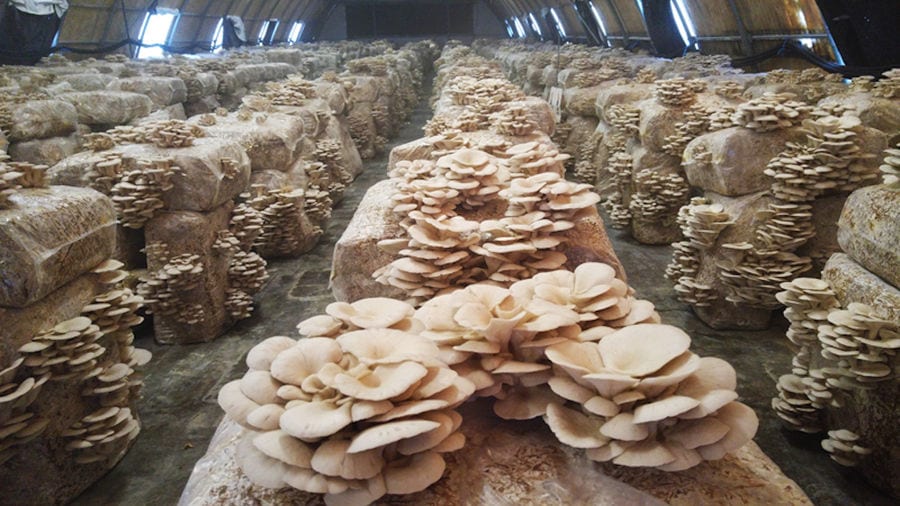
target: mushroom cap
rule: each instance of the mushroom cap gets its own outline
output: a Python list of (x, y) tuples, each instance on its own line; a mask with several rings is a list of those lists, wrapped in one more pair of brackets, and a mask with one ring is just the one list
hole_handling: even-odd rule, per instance
[(395, 461), (388, 465), (383, 474), (387, 493), (392, 494), (410, 494), (422, 491), (440, 479), (446, 467), (446, 463), (438, 452), (426, 452), (417, 454), (403, 461)]
[(327, 364), (339, 362), (343, 356), (341, 348), (335, 340), (328, 338), (315, 337), (300, 340), (296, 345), (281, 352), (273, 359), (270, 367), (271, 375), (277, 380), (287, 384), (300, 385), (309, 375), (314, 374)]
[(606, 368), (636, 377), (647, 376), (659, 370), (672, 360), (688, 350), (691, 340), (685, 332), (673, 326), (660, 324), (638, 324), (615, 331), (604, 338), (597, 345), (599, 353)]
[(311, 462), (312, 469), (327, 476), (337, 476), (348, 480), (372, 478), (380, 474), (385, 464), (381, 448), (362, 452), (352, 453), (347, 452), (351, 442), (345, 439), (332, 439), (323, 442), (319, 445), (312, 457)]
[(383, 477), (379, 475), (365, 481), (365, 487), (359, 488), (351, 488), (339, 493), (330, 493), (325, 495), (324, 499), (326, 506), (355, 506), (372, 504), (384, 495), (387, 491)]
[(352, 422), (351, 413), (351, 405), (347, 403), (339, 405), (332, 402), (320, 401), (307, 402), (301, 401), (293, 401), (297, 403), (289, 408), (281, 415), (280, 422), (281, 429), (291, 435), (305, 441), (310, 441), (329, 436), (341, 430)]
[(336, 302), (328, 305), (325, 312), (336, 318), (349, 321), (358, 327), (366, 329), (371, 328), (387, 328), (414, 314), (414, 308), (405, 302), (393, 299), (381, 297), (377, 297), (358, 300), (350, 304), (342, 302)]
[(284, 463), (268, 456), (254, 446), (253, 438), (248, 436), (240, 439), (235, 452), (235, 459), (243, 472), (251, 482), (262, 487), (276, 489), (284, 488), (286, 484), (283, 478), (290, 467)]
[(599, 432), (603, 423), (602, 419), (588, 416), (580, 412), (567, 408), (555, 403), (551, 403), (546, 408), (544, 420), (561, 443), (576, 448), (598, 448), (606, 444), (610, 440)]
[(428, 371), (424, 366), (415, 362), (408, 361), (404, 362), (378, 365), (370, 373), (360, 378), (351, 374), (343, 373), (338, 374), (325, 383), (350, 397), (370, 401), (379, 401), (392, 399), (402, 394), (427, 375)]
[(342, 327), (342, 322), (334, 317), (327, 315), (317, 315), (300, 322), (297, 326), (298, 332), (302, 335), (312, 337), (316, 337), (320, 336), (329, 337), (333, 336)]
[(428, 365), (437, 365), (441, 363), (437, 360), (440, 351), (435, 344), (427, 339), (418, 335), (392, 329), (365, 329), (342, 334), (336, 340), (344, 352), (352, 354), (364, 364), (392, 364), (412, 360)]
[(262, 433), (252, 438), (253, 444), (260, 452), (271, 458), (276, 459), (289, 465), (298, 467), (309, 468), (314, 451), (301, 441), (280, 430), (274, 430)]
[(624, 441), (640, 441), (648, 437), (650, 433), (647, 426), (637, 424), (634, 420), (634, 414), (629, 412), (623, 412), (608, 420), (604, 423), (600, 429), (600, 433), (609, 438)]
[(226, 384), (220, 389), (217, 399), (220, 406), (230, 418), (243, 425), (247, 423), (247, 415), (261, 406), (258, 405), (241, 392), (241, 380), (235, 380)]
[(430, 431), (440, 426), (439, 422), (428, 420), (414, 419), (389, 422), (373, 426), (360, 432), (353, 437), (352, 442), (347, 451), (351, 453), (362, 452), (380, 447)]

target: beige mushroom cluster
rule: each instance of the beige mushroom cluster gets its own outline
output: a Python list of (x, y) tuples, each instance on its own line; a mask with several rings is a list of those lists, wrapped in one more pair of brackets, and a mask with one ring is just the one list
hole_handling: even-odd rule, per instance
[[(736, 126), (733, 120), (734, 113), (736, 112), (736, 107), (729, 105), (721, 104), (714, 107), (708, 108), (707, 111), (708, 131), (713, 132)], [(696, 151), (695, 153), (695, 160), (696, 158)]]
[(99, 326), (93, 323), (91, 319), (84, 315), (61, 322), (47, 331), (36, 336), (26, 344), (19, 348), (19, 352), (26, 357), (24, 363), (33, 375), (42, 375), (49, 374), (52, 381), (81, 380), (94, 374), (100, 357), (106, 352), (106, 348), (97, 342), (104, 336)]
[(717, 82), (712, 91), (717, 95), (727, 99), (735, 100), (740, 99), (744, 91), (744, 86), (739, 82), (731, 80), (725, 80)]
[(630, 137), (638, 134), (641, 112), (640, 108), (633, 105), (616, 104), (608, 108), (605, 115), (608, 123), (622, 133)]
[(271, 104), (277, 106), (293, 106), (297, 107), (305, 105), (309, 99), (317, 97), (314, 82), (299, 78), (290, 78), (283, 81), (266, 84), (267, 91), (261, 95), (270, 100)]
[(900, 346), (900, 325), (896, 322), (881, 317), (873, 307), (860, 303), (851, 303), (844, 309), (832, 309), (827, 316), (828, 324), (823, 324), (818, 327), (818, 336), (822, 357), (835, 362), (844, 375), (851, 377), (857, 388), (872, 388), (873, 384), (895, 379), (896, 354)]
[(426, 136), (432, 137), (451, 132), (455, 130), (453, 119), (448, 116), (439, 114), (434, 116), (426, 122), (423, 128), (423, 131)]
[(441, 157), (436, 161), (436, 170), (441, 174), (437, 177), (445, 179), (448, 188), (458, 191), (461, 199), (459, 206), (463, 209), (477, 209), (497, 198), (499, 193), (510, 177), (508, 170), (500, 164), (496, 158), (482, 151), (465, 148)]
[(333, 206), (333, 201), (329, 192), (313, 187), (309, 187), (304, 193), (304, 211), (308, 219), (315, 225), (311, 235), (316, 236), (323, 234), (321, 227), (331, 215)]
[(440, 361), (438, 347), (418, 334), (412, 307), (399, 301), (380, 298), (329, 305), (327, 314), (310, 318), (298, 326), (305, 339), (296, 340), (281, 336), (269, 338), (255, 346), (247, 355), (248, 372), (240, 379), (224, 385), (217, 398), (228, 417), (244, 426), (235, 458), (246, 476), (258, 486), (277, 489), (289, 487), (324, 496), (328, 505), (362, 505), (372, 503), (385, 494), (408, 494), (421, 491), (440, 479), (445, 469), (444, 453), (461, 449), (466, 439), (458, 430), (463, 419), (453, 410), (473, 393), (474, 386)]
[(82, 138), (82, 146), (84, 149), (96, 152), (112, 149), (116, 144), (116, 140), (112, 135), (102, 132), (93, 133), (85, 134)]
[(812, 208), (810, 204), (788, 203), (770, 203), (765, 211), (758, 212), (757, 217), (763, 223), (755, 229), (755, 250), (770, 253), (780, 251), (786, 252), (795, 250), (815, 235), (815, 229), (812, 222)]
[(38, 416), (28, 410), (50, 377), (50, 372), (30, 376), (28, 367), (23, 367), (26, 357), (20, 357), (4, 369), (0, 370), (0, 466), (15, 454), (17, 446), (27, 443), (42, 434), (49, 423), (48, 419)]
[(258, 292), (269, 278), (266, 268), (267, 262), (255, 252), (237, 251), (233, 256), (228, 268), (229, 287), (239, 289), (252, 295)]
[(534, 132), (538, 127), (537, 123), (530, 117), (528, 109), (523, 106), (518, 105), (507, 107), (491, 116), (492, 128), (501, 135), (516, 136), (526, 136)]
[[(26, 189), (33, 188), (46, 188), (49, 184), (46, 174), (48, 167), (44, 165), (39, 165), (26, 162), (8, 162), (0, 162), (8, 167), (5, 173), (10, 180), (14, 180), (14, 184)], [(14, 177), (13, 174), (19, 174)]]
[(595, 206), (601, 199), (599, 195), (595, 193), (593, 185), (567, 181), (560, 174), (553, 172), (545, 172), (532, 176), (512, 179), (507, 189), (500, 192), (509, 202), (509, 206), (506, 212), (506, 216), (515, 217), (522, 216), (537, 211), (546, 212), (548, 218), (554, 221), (563, 221), (574, 222)]
[(632, 215), (625, 197), (630, 195), (633, 178), (633, 156), (623, 150), (614, 152), (610, 157), (607, 166), (607, 170), (611, 175), (611, 186), (616, 189), (603, 201), (603, 206), (610, 218), (610, 226), (619, 229), (628, 227), (631, 223)]
[(85, 176), (90, 187), (108, 196), (112, 195), (112, 190), (116, 183), (120, 181), (125, 169), (124, 162), (121, 153), (109, 152), (100, 156), (98, 160), (91, 164), (90, 169), (86, 172)]
[(686, 203), (690, 189), (684, 178), (677, 174), (664, 174), (651, 169), (645, 169), (636, 174), (634, 178), (634, 191), (629, 202), (629, 210), (633, 219), (645, 221), (661, 221), (675, 214)]
[(706, 107), (694, 105), (687, 109), (684, 113), (681, 120), (675, 123), (675, 133), (665, 137), (662, 150), (668, 154), (676, 157), (681, 158), (685, 148), (693, 139), (706, 132), (710, 129), (710, 113)]
[(198, 315), (197, 304), (189, 304), (191, 291), (195, 289), (202, 280), (201, 273), (205, 270), (199, 255), (187, 253), (171, 257), (167, 255), (159, 256), (147, 250), (148, 258), (156, 258), (164, 266), (154, 271), (148, 271), (138, 284), (137, 291), (143, 298), (148, 307), (148, 312), (163, 315), (174, 315), (177, 320), (185, 323), (196, 324), (204, 318), (201, 307)]
[(503, 78), (478, 79), (470, 76), (458, 76), (447, 83), (445, 90), (456, 105), (463, 105), (478, 106), (484, 104), (498, 104), (522, 99), (526, 96), (521, 89)]
[(374, 135), (370, 128), (370, 126), (366, 119), (357, 115), (352, 115), (347, 118), (347, 127), (350, 135), (356, 147), (363, 154), (367, 154), (362, 158), (369, 158), (375, 154), (371, 152), (370, 144), (374, 141)]
[(260, 212), (262, 224), (259, 234), (254, 242), (254, 246), (268, 255), (283, 256), (295, 254), (317, 233), (321, 233), (320, 229), (311, 226), (307, 221), (305, 212), (307, 195), (302, 189), (281, 189), (267, 190), (263, 187), (257, 187), (258, 194), (246, 203)]
[(135, 169), (124, 171), (110, 190), (121, 226), (136, 229), (142, 228), (146, 222), (155, 215), (158, 210), (164, 208), (163, 194), (173, 188), (172, 178), (176, 175), (182, 173), (180, 167), (174, 165), (174, 159), (170, 158), (140, 159)]
[(900, 68), (894, 68), (883, 73), (881, 78), (872, 86), (872, 93), (876, 96), (888, 99), (895, 99), (900, 97)]
[(548, 405), (543, 419), (561, 442), (572, 447), (585, 449), (588, 459), (632, 467), (652, 467), (667, 471), (679, 471), (693, 467), (705, 460), (716, 460), (748, 443), (757, 431), (758, 420), (752, 409), (737, 401), (735, 371), (726, 361), (710, 357), (700, 357), (690, 351), (690, 337), (676, 327), (652, 323), (633, 325), (611, 332), (595, 342), (564, 342), (550, 346), (545, 352), (553, 366), (553, 376), (549, 381), (550, 389), (563, 400)]
[(604, 66), (596, 67), (586, 69), (582, 69), (573, 76), (572, 81), (572, 86), (578, 88), (586, 88), (600, 85), (601, 83), (615, 79), (623, 75), (618, 70)]
[(682, 77), (674, 77), (676, 78), (655, 81), (655, 96), (657, 101), (662, 104), (669, 107), (686, 107), (696, 102), (697, 94), (705, 90), (706, 85), (703, 81), (695, 79), (686, 79)]
[(673, 243), (673, 259), (666, 269), (665, 277), (675, 283), (674, 289), (679, 300), (697, 307), (709, 306), (717, 296), (710, 285), (698, 282), (696, 278), (700, 265), (700, 252), (708, 250), (713, 247), (720, 232), (733, 223), (721, 204), (713, 204), (706, 198), (694, 197), (690, 203), (679, 210), (677, 221), (686, 240)]
[(74, 461), (80, 465), (113, 460), (127, 450), (129, 443), (140, 433), (140, 424), (128, 407), (111, 406), (97, 409), (63, 431), (62, 434), (66, 443), (66, 449), (75, 455)]
[(147, 142), (151, 143), (160, 148), (179, 148), (193, 145), (194, 139), (205, 136), (205, 130), (200, 126), (191, 124), (182, 120), (166, 120), (148, 124), (143, 126), (148, 130), (146, 137)]
[[(575, 154), (575, 160), (573, 172), (573, 177), (576, 181), (586, 183), (595, 184), (603, 168), (601, 164), (595, 163), (595, 155), (604, 138), (604, 132), (594, 131), (590, 135), (586, 140), (580, 143)], [(561, 144), (557, 142), (557, 145), (565, 145), (565, 143)]]
[(883, 182), (884, 184), (896, 187), (900, 186), (900, 144), (898, 144), (893, 148), (889, 148), (884, 151), (883, 162), (878, 169), (882, 172)]
[(646, 321), (658, 321), (658, 316), (649, 302), (634, 299), (625, 283), (615, 277), (615, 271), (606, 264), (584, 263), (573, 272), (563, 270), (541, 273), (506, 288), (480, 283), (429, 300), (416, 311), (416, 318), (426, 326), (421, 334), (435, 342), (441, 350), (441, 358), (459, 373), (473, 382), (478, 396), (493, 396), (499, 400), (494, 404), (494, 412), (505, 419), (528, 419), (543, 415), (547, 403), (554, 399), (547, 385), (551, 368), (543, 352), (547, 347), (561, 342), (598, 340), (618, 327)]
[[(249, 251), (261, 232), (264, 222), (261, 212), (250, 205), (246, 202), (240, 202), (233, 209), (228, 229), (239, 242), (240, 248), (245, 251)], [(250, 194), (242, 194), (243, 197), (249, 198)]]
[(780, 306), (774, 295), (780, 291), (780, 284), (795, 278), (812, 268), (810, 257), (800, 257), (791, 252), (772, 250), (758, 250), (750, 243), (729, 243), (721, 246), (734, 255), (721, 262), (716, 264), (718, 277), (722, 282), (727, 293), (726, 300), (738, 304), (745, 304), (753, 307), (774, 309)]
[(11, 205), (9, 198), (17, 192), (21, 187), (18, 181), (23, 174), (15, 170), (8, 164), (0, 161), (0, 209), (5, 209)]
[(802, 102), (794, 100), (796, 95), (789, 93), (777, 93), (767, 92), (762, 96), (739, 105), (732, 117), (732, 121), (735, 125), (750, 129), (760, 133), (789, 128), (800, 124), (812, 110), (810, 106)]
[(643, 84), (653, 84), (658, 78), (656, 71), (649, 67), (643, 67), (636, 73), (635, 78), (635, 82)]
[(840, 429), (828, 431), (828, 437), (821, 442), (821, 447), (829, 453), (831, 459), (841, 465), (851, 467), (858, 465), (861, 460), (872, 453), (872, 449), (864, 445), (860, 435), (847, 429)]
[(546, 172), (553, 172), (561, 175), (565, 173), (565, 162), (571, 158), (568, 154), (561, 153), (555, 145), (544, 142), (528, 142), (510, 146), (504, 153), (505, 158), (504, 162), (509, 168), (510, 176), (514, 178), (531, 176)]

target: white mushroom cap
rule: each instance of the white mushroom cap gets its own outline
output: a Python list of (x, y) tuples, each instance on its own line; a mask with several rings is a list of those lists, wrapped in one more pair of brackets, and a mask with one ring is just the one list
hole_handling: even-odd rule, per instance
[(439, 351), (436, 345), (427, 339), (417, 335), (393, 329), (364, 329), (343, 334), (337, 338), (337, 342), (344, 351), (353, 355), (365, 364), (392, 364), (412, 360), (428, 365), (436, 365), (440, 363), (437, 359)]
[(688, 335), (676, 327), (659, 324), (640, 324), (623, 328), (603, 338), (598, 344), (598, 350), (606, 368), (636, 377), (647, 376), (659, 370), (669, 362), (689, 349), (691, 339)]
[(224, 385), (220, 390), (218, 394), (218, 402), (220, 406), (230, 418), (243, 425), (247, 424), (247, 415), (261, 406), (258, 405), (241, 392), (241, 380), (235, 380)]
[(350, 480), (372, 478), (380, 474), (385, 464), (381, 448), (377, 448), (363, 452), (349, 453), (347, 451), (351, 443), (347, 439), (326, 440), (319, 445), (311, 459), (311, 468), (317, 472), (330, 476), (336, 476)]
[(422, 491), (440, 479), (446, 467), (446, 463), (438, 452), (426, 452), (414, 455), (403, 461), (395, 461), (390, 463), (384, 471), (384, 480), (388, 494), (410, 494)]
[(575, 448), (598, 448), (606, 444), (610, 440), (599, 432), (603, 423), (602, 419), (587, 416), (582, 413), (554, 403), (547, 406), (544, 419), (559, 441)]
[(284, 475), (289, 471), (290, 466), (263, 453), (254, 446), (253, 437), (243, 437), (239, 442), (235, 454), (235, 458), (244, 474), (255, 484), (266, 488), (279, 489), (285, 487)]
[(383, 477), (379, 475), (365, 481), (364, 487), (349, 489), (340, 493), (332, 493), (324, 495), (324, 499), (327, 506), (364, 506), (372, 504), (384, 495), (387, 491)]
[(338, 390), (343, 394), (353, 398), (371, 401), (379, 401), (391, 399), (401, 395), (425, 376), (429, 371), (419, 363), (408, 361), (407, 362), (378, 365), (370, 373), (362, 377), (356, 377), (350, 374), (342, 373), (335, 376), (327, 384)]
[(278, 354), (272, 362), (270, 369), (272, 377), (283, 383), (299, 385), (310, 375), (319, 371), (325, 364), (339, 362), (343, 356), (341, 348), (333, 339), (325, 338), (307, 338), (301, 340), (294, 346)]
[(283, 336), (274, 336), (264, 340), (252, 348), (249, 352), (246, 361), (249, 368), (255, 370), (268, 371), (272, 361), (281, 352), (297, 344), (296, 340)]
[(332, 402), (318, 401), (309, 402), (299, 401), (292, 401), (298, 403), (285, 410), (280, 419), (280, 426), (282, 430), (293, 436), (305, 441), (311, 441), (331, 435), (341, 430), (352, 422), (351, 413), (351, 405), (347, 403), (339, 405)]
[(274, 430), (262, 433), (252, 438), (253, 444), (257, 449), (267, 456), (285, 463), (291, 466), (307, 468), (311, 466), (311, 460), (314, 452), (304, 443), (284, 432), (280, 430)]
[(385, 423), (373, 426), (355, 435), (347, 452), (354, 453), (363, 452), (371, 449), (380, 447), (430, 431), (440, 426), (440, 422), (412, 419)]

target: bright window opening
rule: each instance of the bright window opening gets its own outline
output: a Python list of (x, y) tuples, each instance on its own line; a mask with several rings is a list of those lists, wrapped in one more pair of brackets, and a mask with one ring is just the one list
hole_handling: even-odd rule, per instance
[(178, 11), (172, 10), (157, 9), (156, 13), (147, 13), (145, 17), (141, 32), (140, 40), (143, 45), (138, 49), (137, 58), (159, 58), (163, 57), (163, 49), (160, 47), (145, 47), (145, 45), (164, 45), (168, 44), (176, 21), (178, 17)]
[(222, 47), (223, 43), (223, 22), (224, 18), (220, 18), (214, 31), (211, 44), (211, 51)]
[(590, 5), (592, 14), (606, 42), (609, 46), (608, 33), (606, 26), (600, 13), (592, 2)]
[(521, 22), (518, 18), (513, 18), (515, 27), (518, 34), (519, 38), (524, 38), (526, 37), (526, 33), (524, 27)]
[(532, 29), (538, 36), (542, 38), (542, 33), (540, 27), (540, 26), (534, 16), (533, 13), (529, 13), (528, 18), (530, 25)]
[(509, 20), (507, 19), (508, 20), (504, 20), (504, 22), (508, 35), (509, 38), (512, 38), (516, 36), (515, 32)]
[(564, 38), (568, 36), (563, 25), (560, 20), (559, 16), (554, 8), (551, 8), (550, 11), (551, 15), (553, 18), (560, 36)]
[(300, 39), (304, 30), (305, 26), (304, 21), (295, 21), (290, 30), (287, 42), (290, 44), (296, 44)]
[(813, 38), (800, 38), (799, 41), (802, 45), (809, 49), (813, 48), (815, 43), (815, 39)]
[(274, 36), (280, 20), (274, 19), (270, 19), (263, 22), (258, 35), (258, 45), (270, 45), (274, 39)]
[(696, 45), (696, 41), (697, 33), (693, 22), (688, 12), (683, 0), (670, 0), (670, 7), (679, 33), (685, 45), (689, 47)]

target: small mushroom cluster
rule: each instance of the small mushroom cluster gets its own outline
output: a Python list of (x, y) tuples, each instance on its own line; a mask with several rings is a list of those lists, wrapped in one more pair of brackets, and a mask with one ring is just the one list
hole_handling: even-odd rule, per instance
[(9, 198), (18, 191), (22, 187), (19, 183), (22, 173), (15, 170), (8, 164), (0, 161), (0, 209), (4, 209), (10, 206), (10, 202)]
[(675, 123), (675, 133), (665, 137), (662, 149), (666, 153), (676, 157), (682, 157), (683, 151), (690, 141), (709, 130), (710, 120), (710, 112), (704, 107), (694, 105), (685, 111), (681, 120)]
[(687, 107), (696, 101), (697, 94), (706, 89), (706, 84), (702, 81), (694, 79), (686, 79), (682, 77), (677, 77), (671, 79), (661, 80), (657, 80), (654, 87), (655, 91), (655, 96), (658, 102), (669, 107)]
[(832, 309), (827, 316), (828, 324), (823, 324), (818, 327), (818, 336), (822, 357), (831, 361), (837, 362), (837, 367), (854, 381), (857, 388), (873, 388), (874, 384), (895, 379), (896, 354), (900, 346), (900, 327), (896, 322), (883, 318), (870, 306), (860, 303), (851, 303), (844, 309)]
[(887, 99), (895, 99), (900, 97), (900, 68), (894, 68), (883, 73), (881, 78), (872, 86), (872, 93), (876, 96)]
[(317, 140), (314, 156), (317, 162), (321, 163), (327, 171), (327, 186), (323, 188), (319, 185), (320, 189), (327, 189), (333, 200), (340, 200), (346, 187), (351, 182), (352, 177), (345, 167), (340, 145), (336, 140), (330, 139)]
[(719, 81), (713, 89), (714, 93), (717, 95), (727, 99), (731, 99), (735, 100), (740, 99), (744, 91), (744, 87), (741, 83), (731, 80), (725, 80), (723, 81)]
[(228, 417), (244, 426), (235, 458), (246, 476), (258, 486), (277, 489), (289, 487), (324, 496), (327, 505), (368, 505), (386, 494), (408, 494), (421, 491), (440, 479), (445, 469), (444, 453), (461, 449), (466, 439), (458, 430), (463, 419), (453, 410), (473, 393), (474, 386), (440, 361), (438, 347), (417, 333), (422, 325), (412, 319), (413, 307), (399, 301), (379, 298), (329, 305), (325, 314), (301, 322), (298, 328), (306, 338), (298, 340), (280, 336), (261, 341), (247, 356), (248, 373), (220, 389), (218, 400)]
[(94, 374), (100, 357), (106, 353), (107, 349), (97, 342), (104, 336), (99, 326), (93, 323), (91, 319), (85, 316), (79, 316), (62, 322), (47, 331), (36, 336), (26, 344), (19, 348), (19, 352), (26, 357), (24, 363), (33, 375), (42, 375), (49, 374), (52, 381), (80, 381)]
[(529, 419), (542, 415), (547, 405), (553, 398), (548, 386), (550, 367), (544, 352), (547, 347), (562, 342), (597, 341), (618, 328), (641, 322), (657, 322), (658, 317), (651, 303), (631, 297), (629, 286), (615, 277), (615, 272), (608, 264), (584, 263), (573, 272), (562, 270), (541, 273), (506, 288), (480, 283), (428, 300), (415, 314), (425, 327), (421, 333), (436, 343), (441, 351), (441, 358), (460, 374), (474, 382), (477, 396), (493, 396), (499, 400), (494, 404), (494, 412), (505, 419)]
[(707, 109), (708, 132), (713, 132), (736, 126), (732, 119), (736, 109), (734, 106), (721, 104), (720, 105)]
[(612, 80), (620, 77), (621, 73), (615, 69), (606, 67), (583, 69), (576, 73), (572, 80), (572, 86), (578, 88), (586, 88), (596, 86), (606, 81)]
[(780, 284), (795, 278), (812, 268), (810, 257), (801, 257), (787, 251), (758, 250), (750, 243), (729, 243), (722, 246), (725, 250), (729, 250), (735, 256), (717, 264), (718, 276), (728, 293), (726, 300), (738, 304), (744, 304), (754, 307), (772, 309), (780, 307), (775, 295), (780, 289)]
[(647, 168), (634, 176), (634, 192), (631, 197), (629, 204), (630, 213), (633, 219), (645, 221), (661, 221), (675, 214), (686, 202), (690, 189), (686, 181), (679, 174), (665, 174)]
[(140, 159), (135, 169), (125, 171), (111, 189), (112, 199), (122, 226), (135, 229), (142, 228), (146, 222), (155, 215), (158, 210), (164, 208), (163, 194), (173, 188), (172, 178), (181, 172), (180, 167), (175, 166), (172, 158)]
[(735, 125), (750, 129), (756, 132), (760, 133), (789, 128), (800, 124), (812, 110), (810, 106), (802, 102), (794, 100), (796, 95), (789, 93), (778, 93), (767, 92), (762, 96), (739, 105), (732, 117), (732, 121)]
[(445, 89), (455, 104), (475, 106), (482, 104), (498, 104), (518, 100), (525, 98), (524, 92), (516, 86), (505, 79), (499, 78), (478, 79), (470, 76), (460, 76), (450, 80)]
[(641, 112), (640, 108), (630, 105), (617, 104), (608, 108), (606, 112), (606, 119), (609, 124), (622, 133), (630, 137), (638, 134)]
[[(195, 305), (186, 303), (191, 300), (190, 292), (198, 286), (202, 279), (204, 268), (199, 255), (187, 253), (171, 257), (164, 255), (157, 256), (157, 252), (147, 249), (147, 256), (161, 263), (162, 267), (154, 271), (149, 271), (141, 280), (137, 288), (137, 293), (143, 297), (149, 312), (161, 315), (174, 315), (177, 320), (185, 323), (193, 324), (203, 320), (202, 308), (198, 316)], [(157, 244), (153, 248), (159, 248), (165, 245)]]
[(528, 109), (523, 106), (510, 106), (491, 116), (492, 124), (492, 128), (501, 135), (516, 136), (526, 136), (534, 132), (538, 127), (537, 123), (530, 117)]
[(858, 465), (861, 460), (872, 453), (872, 449), (863, 445), (860, 436), (854, 432), (847, 429), (840, 429), (828, 431), (828, 437), (821, 442), (821, 447), (829, 453), (831, 459), (841, 465), (851, 467)]
[(679, 210), (677, 220), (686, 239), (672, 244), (674, 250), (672, 262), (667, 266), (666, 277), (675, 283), (674, 289), (679, 300), (697, 307), (709, 306), (716, 297), (715, 293), (710, 285), (699, 283), (696, 278), (700, 264), (700, 252), (712, 248), (722, 230), (733, 223), (721, 204), (712, 204), (707, 198), (692, 198), (690, 203)]
[(461, 198), (459, 206), (465, 209), (477, 209), (495, 199), (510, 177), (508, 170), (500, 164), (498, 160), (483, 151), (465, 148), (441, 157), (437, 161), (435, 165), (440, 178), (444, 178), (448, 188), (458, 191)]
[(781, 251), (794, 251), (815, 235), (815, 229), (812, 223), (812, 208), (810, 204), (788, 203), (770, 203), (765, 211), (758, 212), (756, 218), (763, 222), (755, 229), (755, 250), (770, 253)]
[(109, 134), (102, 132), (98, 132), (96, 133), (89, 133), (82, 136), (82, 146), (84, 149), (96, 152), (112, 149), (116, 144), (116, 138)]
[[(22, 368), (26, 357), (19, 357), (4, 369), (0, 370), (0, 466), (17, 452), (15, 447), (26, 443), (41, 435), (49, 424), (49, 420), (28, 410), (29, 406), (34, 402), (43, 386), (50, 377), (50, 371), (42, 374), (29, 375), (28, 367)], [(20, 369), (27, 377), (21, 380), (17, 380)]]
[(140, 424), (128, 407), (109, 406), (97, 409), (63, 431), (62, 434), (66, 441), (66, 449), (74, 453), (76, 463), (82, 465), (98, 462), (115, 460), (120, 454), (127, 450), (128, 444), (140, 433)]
[(205, 132), (202, 127), (188, 123), (182, 120), (166, 120), (148, 124), (143, 127), (147, 129), (146, 141), (160, 148), (178, 148), (193, 145), (194, 139), (205, 136)]
[[(249, 251), (261, 233), (264, 222), (261, 212), (250, 205), (246, 202), (240, 202), (233, 209), (228, 229), (231, 234), (238, 240), (240, 249), (244, 251)], [(241, 195), (250, 198), (248, 193)]]
[(268, 279), (268, 274), (266, 268), (267, 263), (264, 259), (254, 252), (239, 251), (234, 253), (228, 268), (228, 272), (229, 286), (251, 294), (257, 293)]
[(104, 153), (99, 159), (93, 163), (85, 175), (90, 187), (108, 196), (112, 194), (113, 187), (120, 181), (125, 169), (124, 161), (120, 153)]
[(610, 218), (610, 226), (619, 229), (628, 227), (631, 223), (632, 215), (625, 197), (630, 195), (633, 176), (633, 157), (623, 150), (614, 152), (610, 157), (607, 166), (607, 170), (611, 175), (611, 185), (616, 189), (603, 202), (603, 206)]
[(263, 192), (263, 188), (257, 188), (259, 194), (247, 203), (259, 211), (263, 221), (260, 233), (253, 245), (267, 255), (283, 256), (297, 254), (309, 240), (314, 231), (306, 225), (305, 212), (306, 193), (301, 189), (276, 189)]
[(576, 152), (573, 173), (573, 177), (576, 181), (580, 182), (593, 184), (597, 182), (600, 172), (604, 168), (599, 164), (595, 163), (595, 153), (602, 142), (605, 135), (601, 132), (595, 131), (586, 140), (579, 144)]
[(571, 157), (567, 154), (561, 153), (557, 147), (545, 142), (528, 142), (511, 146), (504, 152), (505, 163), (509, 168), (510, 176), (514, 178), (531, 176), (546, 172), (551, 172), (563, 175), (565, 170), (564, 163)]
[(593, 208), (600, 200), (600, 196), (594, 192), (593, 185), (567, 181), (560, 174), (553, 172), (544, 172), (533, 176), (512, 179), (507, 189), (500, 192), (509, 202), (509, 206), (506, 212), (506, 216), (515, 217), (521, 216), (537, 211), (546, 212), (548, 218), (554, 221), (562, 221), (573, 222), (580, 218), (584, 213)]
[(572, 447), (585, 449), (588, 459), (632, 467), (652, 467), (667, 471), (679, 471), (693, 467), (705, 460), (716, 460), (748, 443), (757, 431), (758, 420), (752, 409), (737, 401), (735, 371), (726, 361), (710, 357), (700, 357), (690, 351), (690, 337), (675, 327), (658, 324), (636, 324), (609, 333), (596, 342), (566, 342), (550, 346), (545, 353), (553, 365), (554, 374), (549, 383), (554, 393), (573, 407), (568, 407), (562, 402), (548, 404), (544, 419), (559, 440)]
[(882, 172), (883, 182), (885, 184), (894, 187), (900, 187), (900, 144), (898, 144), (893, 148), (889, 148), (884, 151), (883, 162), (878, 169)]

